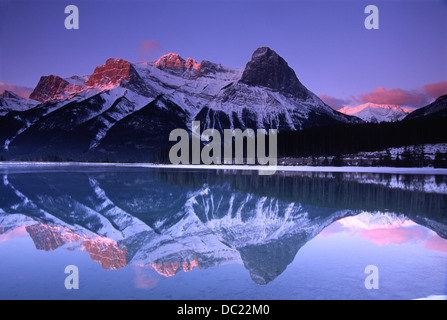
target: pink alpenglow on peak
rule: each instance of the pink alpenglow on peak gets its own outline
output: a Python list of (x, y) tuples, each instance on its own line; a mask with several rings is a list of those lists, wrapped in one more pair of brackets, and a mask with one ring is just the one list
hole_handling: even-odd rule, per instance
[(64, 92), (64, 90), (69, 84), (69, 82), (63, 79), (58, 76), (52, 75), (47, 76), (42, 76), (39, 81), (36, 87), (30, 95), (30, 99), (36, 100), (44, 102), (54, 99), (59, 95)]
[(85, 78), (74, 76), (64, 79), (58, 76), (54, 75), (47, 76), (42, 76), (39, 81), (37, 85), (29, 97), (31, 99), (43, 102), (59, 99), (65, 99), (75, 95), (85, 89)]
[(195, 61), (195, 60), (191, 58), (187, 58), (186, 61), (177, 54), (173, 53), (169, 53), (169, 54), (164, 55), (154, 62), (157, 67), (166, 68), (175, 68), (190, 69), (194, 69), (198, 71), (200, 68), (200, 64)]
[(413, 111), (410, 109), (404, 108), (397, 105), (387, 104), (366, 103), (355, 107), (344, 107), (339, 110), (338, 111), (347, 115), (350, 115), (358, 117), (368, 122), (390, 122), (402, 120), (407, 115)]
[(88, 78), (87, 85), (90, 87), (114, 87), (119, 85), (123, 79), (128, 81), (130, 80), (133, 67), (131, 66), (130, 62), (122, 59), (109, 58), (104, 65), (96, 67), (93, 74)]
[(190, 69), (200, 70), (200, 64), (196, 62), (197, 61), (191, 58), (187, 58), (185, 64), (185, 68)]

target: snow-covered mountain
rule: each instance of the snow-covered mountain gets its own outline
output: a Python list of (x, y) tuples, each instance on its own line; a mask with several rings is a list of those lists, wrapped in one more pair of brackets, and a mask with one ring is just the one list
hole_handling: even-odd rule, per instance
[(5, 90), (4, 92), (0, 94), (0, 116), (3, 116), (12, 111), (25, 111), (38, 105), (39, 101), (34, 100), (30, 99), (25, 99), (17, 95), (10, 91)]
[(426, 106), (418, 109), (416, 110), (405, 118), (405, 120), (411, 120), (420, 118), (425, 117), (441, 117), (445, 118), (447, 115), (447, 95), (443, 95), (438, 98), (433, 102)]
[(120, 59), (108, 59), (104, 65), (96, 67), (92, 75), (86, 76), (73, 76), (65, 79), (55, 75), (43, 76), (29, 97), (41, 103), (31, 109), (24, 106), (21, 112), (11, 112), (0, 118), (0, 144), (7, 158), (28, 157), (56, 154), (76, 159), (105, 158), (143, 160), (151, 160), (161, 147), (166, 147), (170, 131), (177, 128), (189, 130), (193, 120), (201, 121), (202, 129), (213, 128), (220, 130), (236, 128), (245, 129), (276, 128), (280, 131), (288, 131), (332, 124), (362, 122), (358, 118), (345, 115), (334, 110), (321, 101), (318, 97), (303, 86), (285, 60), (270, 48), (262, 47), (255, 51), (245, 68), (233, 68), (207, 61), (198, 62), (190, 58), (185, 60), (176, 54), (170, 53), (153, 62), (133, 63)]
[(355, 116), (367, 122), (372, 122), (376, 123), (381, 122), (391, 122), (400, 121), (413, 111), (412, 110), (395, 105), (385, 104), (366, 103), (355, 107), (344, 107), (338, 110), (340, 112), (348, 115)]

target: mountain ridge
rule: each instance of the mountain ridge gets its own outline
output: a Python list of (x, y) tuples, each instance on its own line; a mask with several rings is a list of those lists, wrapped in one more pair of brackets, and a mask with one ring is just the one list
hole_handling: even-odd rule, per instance
[(403, 119), (406, 120), (410, 120), (417, 119), (428, 116), (436, 116), (444, 117), (444, 119), (447, 115), (447, 94), (439, 97), (433, 102), (426, 106), (418, 109)]
[[(90, 76), (63, 78), (53, 75), (42, 77), (29, 97), (42, 102), (33, 108), (22, 112), (10, 112), (0, 118), (0, 125), (10, 121), (17, 129), (5, 124), (5, 129), (0, 129), (0, 144), (10, 158), (40, 156), (51, 153), (77, 159), (88, 158), (94, 154), (105, 159), (111, 155), (120, 157), (120, 148), (125, 147), (127, 156), (133, 157), (143, 149), (152, 151), (143, 157), (156, 158), (157, 149), (168, 142), (169, 131), (181, 127), (191, 131), (191, 121), (200, 121), (202, 130), (213, 128), (220, 131), (227, 129), (276, 129), (280, 131), (294, 131), (312, 127), (338, 123), (361, 123), (358, 118), (347, 116), (332, 109), (301, 84), (296, 75), (283, 58), (270, 48), (262, 47), (256, 50), (244, 69), (228, 67), (205, 60), (198, 62), (192, 58), (183, 59), (177, 54), (169, 53), (152, 62), (132, 63), (122, 59), (108, 58), (104, 65), (96, 67)], [(129, 120), (128, 116), (145, 107), (151, 110), (146, 118), (153, 127), (140, 123), (141, 128), (145, 127), (144, 131), (131, 127), (136, 121), (127, 123), (125, 139), (111, 140), (109, 130)], [(117, 100), (126, 96), (126, 107), (111, 110)], [(156, 137), (152, 145), (140, 139), (142, 133)], [(85, 147), (71, 151), (66, 147), (77, 140)], [(84, 123), (97, 118), (96, 125), (87, 128)], [(153, 128), (162, 128), (166, 136), (162, 136)], [(162, 121), (158, 124), (150, 119), (151, 115)], [(106, 118), (112, 114), (115, 119)], [(107, 147), (101, 143), (107, 141)]]

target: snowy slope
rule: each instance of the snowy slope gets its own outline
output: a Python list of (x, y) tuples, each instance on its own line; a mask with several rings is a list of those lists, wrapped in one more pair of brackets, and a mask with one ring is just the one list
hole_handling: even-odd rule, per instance
[(435, 101), (424, 107), (420, 108), (416, 110), (405, 118), (405, 120), (409, 120), (416, 119), (427, 116), (434, 115), (445, 117), (447, 113), (447, 95), (443, 95), (443, 96), (438, 97)]
[[(247, 73), (247, 68), (231, 68), (203, 60), (199, 66), (192, 58), (191, 65), (196, 67), (187, 68), (187, 61), (175, 54), (168, 54), (153, 63), (146, 63), (135, 65), (136, 70), (150, 87), (163, 94), (190, 114), (192, 119), (205, 121), (205, 128), (213, 127), (219, 129), (230, 128), (235, 128), (255, 126), (259, 128), (275, 128), (287, 130), (297, 130), (314, 125), (319, 125), (318, 116), (337, 122), (358, 122), (358, 119), (347, 117), (335, 111), (325, 104), (315, 95), (306, 89), (306, 94), (304, 98), (291, 95), (275, 88), (257, 85), (246, 84), (242, 80)], [(253, 59), (259, 58), (258, 49), (253, 55)], [(293, 72), (283, 61), (283, 68)], [(263, 71), (262, 64), (259, 68)], [(278, 59), (282, 59), (274, 53)], [(310, 119), (314, 115), (314, 120)]]
[(5, 115), (9, 112), (14, 111), (25, 111), (30, 109), (34, 107), (39, 104), (39, 101), (34, 100), (30, 99), (25, 99), (20, 97), (9, 91), (4, 91), (0, 96), (0, 116)]

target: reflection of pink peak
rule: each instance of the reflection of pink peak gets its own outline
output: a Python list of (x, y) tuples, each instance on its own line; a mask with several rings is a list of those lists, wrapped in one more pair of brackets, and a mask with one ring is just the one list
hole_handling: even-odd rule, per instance
[(433, 237), (430, 239), (428, 239), (425, 245), (425, 246), (427, 249), (436, 251), (445, 252), (447, 253), (447, 240), (440, 237)]
[(200, 68), (200, 64), (197, 63), (194, 59), (188, 58), (187, 57), (186, 61), (177, 54), (173, 53), (169, 53), (169, 54), (164, 55), (154, 62), (157, 67), (170, 68), (171, 68), (194, 69), (198, 71)]
[(146, 272), (148, 270), (143, 267), (145, 266), (134, 266), (133, 270), (135, 271), (134, 286), (138, 289), (151, 289), (155, 287), (159, 281), (159, 279), (155, 279), (152, 275)]
[(27, 233), (26, 232), (25, 226), (22, 226), (15, 229), (9, 231), (5, 233), (5, 229), (2, 227), (0, 227), (0, 242), (5, 242), (9, 240), (20, 238), (24, 237)]
[(126, 253), (127, 255), (127, 248), (120, 249), (117, 244), (117, 243), (107, 238), (99, 237), (95, 239), (85, 239), (83, 245), (87, 252), (89, 253), (92, 260), (100, 263), (103, 268), (107, 270), (110, 269), (116, 270), (125, 267), (127, 264)]
[(200, 268), (199, 262), (198, 262), (197, 258), (191, 261), (175, 262), (165, 262), (153, 263), (151, 266), (155, 271), (161, 275), (168, 277), (170, 277), (175, 276), (180, 269), (181, 268), (184, 272), (188, 272), (193, 270), (196, 267)]
[(163, 276), (170, 277), (174, 276), (177, 272), (179, 268), (179, 263), (177, 262), (167, 262), (161, 263), (154, 263), (152, 264), (152, 268), (158, 273)]
[(393, 229), (402, 227), (418, 225), (416, 223), (410, 220), (403, 217), (392, 214), (385, 214), (379, 213), (375, 214), (363, 213), (356, 216), (349, 217), (343, 218), (337, 221), (341, 224), (346, 228), (351, 229), (364, 229), (368, 230), (385, 229)]
[(444, 252), (447, 252), (447, 240), (440, 237), (433, 231), (429, 229), (419, 225), (405, 217), (392, 214), (377, 213), (373, 214), (369, 213), (363, 213), (356, 216), (348, 217), (338, 220), (335, 224), (339, 225), (324, 235), (328, 235), (339, 232), (347, 232), (358, 235), (363, 239), (367, 239), (379, 246), (394, 245), (398, 245), (406, 243), (421, 243), (426, 249)]
[(374, 243), (379, 246), (384, 246), (392, 244), (395, 245), (403, 244), (412, 241), (420, 241), (424, 239), (426, 235), (424, 231), (418, 228), (391, 228), (389, 229), (377, 229), (363, 230), (359, 231), (360, 236), (365, 239), (368, 239)]
[(26, 227), (26, 230), (32, 239), (35, 245), (38, 250), (51, 251), (69, 243), (77, 243), (90, 254), (91, 259), (96, 262), (99, 262), (104, 269), (119, 269), (124, 267), (127, 263), (126, 257), (127, 249), (120, 249), (115, 241), (107, 238), (98, 236), (94, 238), (82, 235), (82, 236), (75, 233), (71, 230), (65, 227), (45, 225), (45, 224), (40, 223), (38, 224)]

